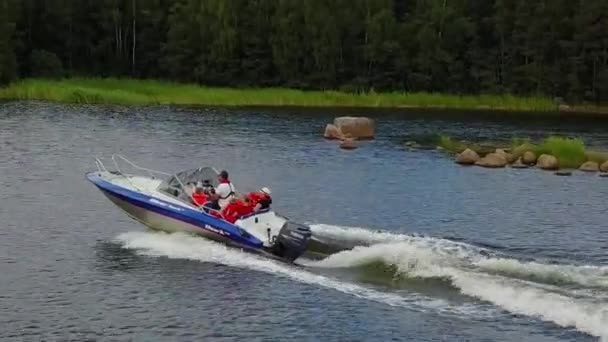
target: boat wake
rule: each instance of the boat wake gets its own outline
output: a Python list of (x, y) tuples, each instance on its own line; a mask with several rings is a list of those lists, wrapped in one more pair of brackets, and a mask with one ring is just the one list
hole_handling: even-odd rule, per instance
[[(495, 253), (489, 249), (443, 239), (373, 231), (365, 229), (323, 225), (311, 225), (314, 235), (352, 245), (352, 249), (335, 253), (321, 260), (298, 259), (304, 268), (273, 261), (263, 257), (246, 253), (203, 239), (182, 234), (144, 233), (136, 232), (121, 234), (117, 239), (126, 248), (136, 250), (138, 254), (216, 263), (268, 273), (308, 284), (325, 287), (358, 297), (394, 306), (449, 315), (467, 315), (486, 317), (499, 314), (499, 308), (513, 314), (529, 315), (565, 327), (572, 327), (608, 342), (608, 267), (548, 264), (537, 261), (522, 261)], [(386, 277), (385, 282), (403, 281), (403, 291), (387, 291), (332, 276), (332, 272), (373, 273), (373, 277)], [(449, 299), (428, 291), (408, 288), (408, 284), (418, 281), (429, 282), (436, 288), (458, 293), (465, 298), (476, 298), (456, 305)]]
[(582, 332), (608, 340), (608, 266), (587, 266), (548, 264), (532, 261), (526, 262), (515, 259), (494, 256), (492, 251), (464, 243), (443, 239), (377, 232), (356, 228), (335, 227), (324, 225), (312, 226), (314, 233), (322, 235), (342, 235), (345, 240), (374, 241), (372, 245), (360, 246), (328, 256), (324, 260), (307, 262), (308, 267), (332, 269), (364, 269), (370, 265), (382, 265), (394, 271), (391, 278), (435, 280), (447, 284), (463, 294), (495, 305), (512, 313), (533, 316), (566, 327), (573, 327)]
[(245, 252), (205, 239), (181, 233), (170, 234), (159, 232), (129, 232), (118, 235), (117, 240), (124, 248), (135, 250), (139, 255), (177, 259), (182, 259), (214, 263), (268, 273), (308, 284), (321, 286), (355, 296), (393, 306), (404, 307), (422, 312), (431, 312), (459, 316), (466, 314), (478, 317), (488, 317), (490, 313), (481, 311), (474, 304), (467, 304), (456, 306), (445, 300), (414, 293), (404, 295), (385, 292), (352, 283), (346, 282), (324, 275), (316, 274), (305, 268), (276, 261), (254, 254)]

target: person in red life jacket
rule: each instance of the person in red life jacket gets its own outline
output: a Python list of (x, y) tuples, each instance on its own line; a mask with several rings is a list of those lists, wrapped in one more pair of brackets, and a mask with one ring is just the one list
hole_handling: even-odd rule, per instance
[(272, 198), (270, 197), (271, 191), (267, 187), (263, 187), (260, 191), (250, 193), (248, 196), (251, 200), (254, 207), (252, 211), (257, 211), (269, 208), (272, 202)]
[(235, 223), (240, 217), (251, 214), (253, 212), (254, 208), (251, 201), (247, 196), (242, 199), (235, 199), (230, 202), (222, 211), (222, 215), (226, 221), (231, 223)]
[(239, 216), (240, 217), (248, 215), (254, 212), (254, 206), (250, 198), (246, 196), (245, 196), (237, 208)]
[(201, 207), (203, 205), (208, 202), (208, 197), (203, 188), (197, 188), (193, 194), (192, 195), (192, 200), (197, 207)]
[(222, 209), (221, 213), (224, 219), (229, 222), (232, 223), (236, 222), (237, 219), (239, 214), (238, 213), (239, 201), (235, 199), (233, 199)]

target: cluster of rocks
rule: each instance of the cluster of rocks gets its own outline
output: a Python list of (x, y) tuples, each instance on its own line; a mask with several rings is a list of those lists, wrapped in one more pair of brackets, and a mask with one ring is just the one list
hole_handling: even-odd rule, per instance
[[(463, 165), (475, 165), (490, 168), (503, 168), (507, 166), (514, 168), (527, 168), (533, 166), (545, 170), (560, 170), (559, 160), (555, 156), (548, 154), (541, 154), (538, 158), (533, 151), (527, 151), (517, 158), (512, 154), (502, 149), (496, 149), (495, 152), (489, 153), (482, 157), (479, 156), (477, 152), (467, 148), (467, 149), (456, 155), (456, 163)], [(593, 161), (587, 161), (578, 168), (580, 171), (591, 172), (608, 172), (608, 161), (601, 164)], [(571, 175), (570, 171), (559, 171), (555, 174), (564, 175)]]
[(345, 116), (335, 118), (333, 124), (327, 124), (325, 129), (324, 136), (327, 139), (340, 141), (339, 147), (343, 149), (354, 149), (358, 147), (355, 141), (358, 140), (364, 140), (373, 139), (375, 135), (375, 121), (366, 117), (357, 117)]

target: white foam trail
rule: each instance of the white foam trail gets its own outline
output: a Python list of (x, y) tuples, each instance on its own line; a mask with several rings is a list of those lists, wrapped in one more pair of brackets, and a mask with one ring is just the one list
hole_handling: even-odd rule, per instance
[(589, 287), (608, 288), (608, 267), (590, 266), (582, 266), (551, 264), (545, 264), (534, 262), (522, 262), (514, 259), (500, 258), (485, 258), (473, 263), (481, 269), (490, 272), (495, 272), (504, 275), (542, 281), (553, 284), (577, 284)]
[(313, 233), (336, 238), (354, 241), (362, 241), (374, 243), (376, 242), (399, 241), (410, 239), (411, 236), (380, 231), (373, 231), (367, 228), (351, 227), (347, 227), (323, 224), (311, 224), (310, 226)]
[[(586, 287), (608, 288), (608, 266), (585, 266), (554, 264), (546, 264), (535, 262), (524, 262), (514, 259), (494, 257), (487, 257), (489, 250), (460, 242), (456, 242), (439, 238), (414, 236), (410, 235), (368, 230), (364, 228), (333, 226), (320, 224), (311, 226), (312, 231), (338, 240), (365, 241), (372, 244), (401, 243), (399, 253), (410, 253), (414, 252), (426, 254), (422, 259), (432, 260), (433, 263), (437, 263), (447, 257), (452, 264), (459, 264), (475, 267), (486, 272), (555, 284), (576, 284)], [(366, 254), (372, 259), (378, 257), (375, 250), (354, 248), (361, 254), (354, 258), (358, 260)], [(392, 259), (405, 258), (411, 260), (411, 256), (403, 255)], [(327, 263), (335, 259), (330, 256), (324, 261)], [(334, 267), (347, 267), (358, 266), (354, 264)], [(384, 261), (391, 262), (388, 254)], [(390, 248), (386, 253), (393, 253)], [(364, 265), (366, 260), (360, 260)], [(487, 253), (483, 256), (482, 251)]]
[[(332, 268), (356, 267), (378, 261), (397, 266), (400, 273), (406, 274), (410, 277), (431, 278), (446, 278), (464, 294), (490, 302), (511, 312), (533, 316), (552, 322), (564, 327), (572, 326), (580, 331), (603, 338), (608, 339), (608, 302), (601, 302), (596, 299), (595, 303), (587, 300), (573, 298), (547, 291), (547, 287), (537, 287), (532, 284), (500, 276), (481, 273), (462, 260), (456, 260), (418, 245), (402, 242), (376, 244), (368, 247), (359, 247), (332, 255), (320, 261), (306, 263), (310, 266)], [(529, 272), (547, 272), (547, 266), (552, 273), (561, 266), (534, 264)], [(485, 267), (494, 267), (493, 263), (505, 264), (504, 260), (486, 260)], [(518, 267), (523, 264), (516, 261), (505, 263), (512, 267)], [(572, 266), (576, 275), (580, 271), (578, 267)], [(589, 279), (578, 279), (584, 283)]]
[(323, 237), (326, 237), (340, 241), (359, 242), (364, 242), (368, 244), (395, 242), (406, 242), (433, 250), (441, 254), (450, 254), (457, 255), (463, 258), (478, 255), (480, 252), (489, 250), (464, 243), (438, 238), (395, 233), (380, 231), (373, 231), (365, 228), (355, 227), (348, 227), (320, 224), (312, 224), (310, 226), (313, 233)]
[(477, 274), (473, 276), (465, 273), (451, 272), (451, 278), (454, 284), (465, 294), (491, 302), (511, 312), (534, 316), (547, 321), (551, 321), (563, 327), (574, 327), (578, 330), (600, 338), (604, 341), (608, 341), (608, 303), (601, 303), (581, 300), (533, 288), (514, 285), (498, 277)]
[(211, 262), (263, 272), (286, 277), (304, 283), (318, 285), (358, 297), (383, 303), (393, 306), (399, 306), (424, 311), (432, 310), (436, 312), (448, 314), (454, 313), (459, 314), (470, 313), (477, 308), (465, 305), (455, 307), (443, 300), (414, 294), (410, 294), (406, 297), (397, 294), (385, 293), (354, 284), (343, 282), (271, 260), (263, 257), (248, 253), (200, 238), (179, 233), (173, 234), (130, 232), (119, 235), (117, 239), (124, 247), (136, 250), (139, 254), (151, 256), (164, 256), (169, 258), (194, 260), (204, 262)]

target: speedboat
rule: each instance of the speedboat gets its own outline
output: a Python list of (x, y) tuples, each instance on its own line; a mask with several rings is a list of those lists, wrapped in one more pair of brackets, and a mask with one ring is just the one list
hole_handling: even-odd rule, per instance
[[(188, 186), (206, 181), (217, 188), (218, 171), (214, 167), (205, 166), (180, 171), (173, 174), (141, 167), (121, 155), (115, 154), (111, 158), (116, 170), (108, 170), (100, 159), (96, 159), (97, 170), (86, 173), (86, 178), (96, 186), (108, 199), (134, 219), (153, 229), (171, 233), (176, 232), (193, 233), (227, 245), (258, 253), (287, 262), (293, 262), (305, 252), (312, 235), (310, 227), (292, 221), (269, 208), (239, 218), (233, 223), (228, 222), (208, 208), (200, 208), (192, 202), (188, 193)], [(125, 173), (119, 168), (119, 163), (125, 162), (140, 173)]]

